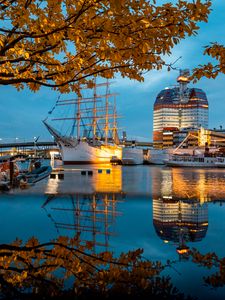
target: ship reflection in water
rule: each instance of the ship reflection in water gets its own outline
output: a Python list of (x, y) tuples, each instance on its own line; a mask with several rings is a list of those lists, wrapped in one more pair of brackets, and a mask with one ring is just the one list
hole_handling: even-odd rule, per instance
[(100, 165), (96, 166), (84, 166), (73, 168), (66, 167), (63, 171), (53, 172), (50, 177), (45, 188), (45, 193), (60, 194), (68, 193), (69, 194), (80, 194), (78, 193), (85, 194), (83, 193), (89, 194), (99, 192), (122, 193), (122, 172), (120, 167), (114, 167), (113, 169), (111, 165)]
[(122, 200), (119, 200), (121, 197), (113, 193), (95, 193), (93, 194), (78, 194), (74, 195), (70, 194), (66, 195), (49, 195), (42, 208), (46, 211), (47, 215), (54, 224), (56, 230), (59, 235), (72, 236), (78, 236), (84, 246), (89, 243), (95, 253), (98, 246), (105, 251), (109, 250), (109, 237), (115, 234), (114, 230), (115, 220), (117, 216), (122, 214), (117, 209), (117, 203)]
[(100, 165), (96, 166), (84, 166), (73, 168), (68, 166), (61, 172), (53, 173), (46, 186), (45, 192), (47, 199), (42, 207), (46, 212), (48, 216), (54, 224), (58, 234), (62, 235), (73, 236), (78, 235), (82, 243), (92, 245), (94, 253), (100, 249), (105, 251), (110, 249), (109, 238), (116, 234), (114, 230), (116, 217), (122, 214), (117, 210), (117, 204), (123, 200), (124, 196), (122, 189), (122, 175), (121, 168), (117, 167), (112, 168), (111, 165)]

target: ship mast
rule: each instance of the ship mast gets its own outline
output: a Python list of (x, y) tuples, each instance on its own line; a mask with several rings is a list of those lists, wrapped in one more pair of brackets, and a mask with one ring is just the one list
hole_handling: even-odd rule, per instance
[(77, 122), (77, 140), (80, 140), (80, 120), (81, 116), (80, 111), (80, 106), (81, 98), (82, 97), (78, 96), (77, 103), (77, 118), (76, 116)]
[(97, 110), (96, 105), (96, 96), (97, 98), (96, 89), (96, 80), (95, 78), (94, 85), (94, 96), (93, 111), (93, 143), (95, 143), (96, 137), (96, 114)]
[[(92, 89), (92, 96), (85, 97), (81, 94), (77, 95), (76, 99), (57, 100), (56, 106), (64, 108), (64, 106), (75, 106), (75, 111), (72, 112), (72, 116), (66, 117), (58, 116), (52, 119), (52, 121), (66, 121), (70, 122), (73, 121), (72, 126), (71, 132), (69, 136), (58, 133), (58, 139), (68, 139), (68, 142), (73, 140), (70, 137), (75, 135), (78, 141), (83, 137), (87, 137), (87, 142), (90, 142), (96, 145), (97, 139), (100, 138), (107, 145), (111, 140), (118, 144), (119, 142), (117, 131), (117, 121), (116, 102), (115, 93), (110, 93), (109, 86), (110, 84), (108, 78), (106, 82), (96, 84), (96, 77), (91, 87), (87, 85), (82, 86), (81, 89)], [(97, 94), (97, 88), (104, 86), (105, 90), (105, 94)], [(114, 96), (114, 104), (112, 104), (109, 98)], [(49, 125), (47, 128), (51, 130)], [(98, 137), (99, 133), (101, 135)]]
[(108, 143), (108, 139), (109, 123), (109, 116), (108, 112), (109, 104), (108, 99), (109, 95), (109, 91), (107, 90), (109, 90), (108, 86), (109, 88), (109, 83), (107, 79), (106, 88), (106, 108), (105, 123), (105, 142), (106, 146)]
[(113, 142), (117, 142), (115, 143), (119, 142), (117, 140), (117, 131), (116, 116), (116, 98), (114, 95), (114, 100), (113, 115), (113, 137), (112, 135), (113, 139)]

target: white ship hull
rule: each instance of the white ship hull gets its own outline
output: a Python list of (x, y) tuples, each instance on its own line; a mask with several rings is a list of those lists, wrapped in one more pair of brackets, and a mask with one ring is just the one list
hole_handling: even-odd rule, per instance
[(156, 164), (163, 165), (165, 160), (168, 160), (171, 154), (172, 155), (174, 151), (174, 149), (150, 149), (149, 151), (149, 155), (147, 161), (148, 163), (152, 164)]
[(165, 160), (165, 164), (168, 166), (177, 167), (189, 167), (194, 168), (198, 167), (203, 168), (210, 168), (225, 167), (225, 162), (224, 158), (213, 156), (215, 157), (207, 156), (203, 156), (205, 155), (200, 156), (192, 155), (185, 155), (187, 156), (181, 155), (173, 155), (171, 159)]
[(208, 159), (206, 161), (206, 158), (203, 162), (189, 161), (179, 161), (169, 160), (165, 161), (165, 163), (167, 166), (178, 167), (192, 167), (208, 168), (217, 167), (215, 159), (210, 158)]
[(192, 152), (196, 152), (196, 154), (202, 154), (204, 153), (204, 149), (199, 149), (197, 150), (193, 148), (185, 148), (187, 149), (181, 148), (176, 150), (176, 152), (174, 148), (170, 148), (166, 149), (151, 149), (149, 150), (149, 154), (147, 160), (147, 162), (151, 164), (155, 164), (164, 165), (165, 163), (165, 161), (169, 160), (170, 157), (174, 154), (183, 154), (185, 153), (191, 155), (194, 153)]
[(122, 147), (117, 145), (104, 145), (104, 144), (96, 146), (88, 144), (86, 141), (81, 141), (78, 143), (74, 143), (74, 145), (67, 145), (64, 143), (60, 141), (59, 143), (61, 150), (62, 160), (64, 165), (81, 164), (95, 164), (110, 163), (113, 158), (120, 159), (122, 158)]
[(143, 149), (134, 147), (124, 147), (122, 151), (122, 165), (138, 165), (143, 164), (143, 158), (144, 160), (143, 153)]

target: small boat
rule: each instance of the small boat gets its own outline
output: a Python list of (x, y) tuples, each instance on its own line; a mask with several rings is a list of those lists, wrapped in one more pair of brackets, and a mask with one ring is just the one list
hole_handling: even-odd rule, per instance
[(15, 155), (17, 156), (5, 156), (0, 157), (0, 191), (8, 191), (12, 188), (26, 188), (35, 183), (49, 176), (52, 171), (52, 167), (49, 165), (44, 165), (42, 166), (40, 161), (31, 160), (28, 169), (21, 169), (19, 166), (19, 162), (27, 160), (27, 156)]
[(26, 175), (25, 175), (27, 179), (28, 183), (35, 183), (47, 177), (51, 174), (52, 168), (51, 166), (42, 166), (38, 168), (33, 170), (30, 172), (26, 173)]
[(23, 188), (27, 186), (25, 185), (29, 185), (37, 182), (47, 177), (51, 174), (52, 170), (52, 167), (49, 165), (41, 166), (41, 163), (38, 161), (37, 163), (36, 161), (30, 171), (26, 172), (27, 173), (22, 173), (17, 176), (17, 181), (19, 182), (19, 186)]
[(9, 190), (16, 185), (16, 181), (15, 179), (20, 173), (19, 163), (25, 161), (27, 157), (27, 155), (22, 154), (19, 154), (15, 155), (8, 155), (0, 156), (0, 190), (3, 191), (7, 191)]

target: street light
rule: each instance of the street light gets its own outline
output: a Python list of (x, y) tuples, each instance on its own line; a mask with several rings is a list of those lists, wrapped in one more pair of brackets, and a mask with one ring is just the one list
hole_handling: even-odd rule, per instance
[(40, 136), (36, 137), (36, 136), (33, 137), (34, 141), (34, 155), (36, 158), (37, 150), (37, 144), (36, 144)]

